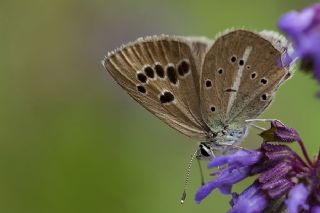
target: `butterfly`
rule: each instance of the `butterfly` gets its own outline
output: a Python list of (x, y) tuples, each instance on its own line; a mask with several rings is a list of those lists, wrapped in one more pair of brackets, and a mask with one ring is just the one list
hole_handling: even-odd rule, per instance
[(141, 38), (118, 49), (109, 53), (101, 63), (120, 86), (129, 93), (129, 95), (146, 109), (176, 130), (200, 142), (199, 149), (197, 153), (198, 158), (212, 158), (214, 150), (224, 150), (240, 143), (246, 135), (248, 128), (247, 120), (257, 118), (270, 104), (277, 89), (291, 76), (290, 65), (283, 63), (288, 49), (288, 42), (281, 36), (275, 32), (265, 31), (258, 33), (242, 29), (226, 31), (212, 41), (206, 38), (175, 36), (168, 36), (164, 35)]

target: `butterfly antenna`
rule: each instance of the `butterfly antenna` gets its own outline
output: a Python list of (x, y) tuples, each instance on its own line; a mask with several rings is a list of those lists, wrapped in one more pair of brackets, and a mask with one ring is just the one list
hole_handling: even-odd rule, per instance
[(191, 167), (192, 165), (193, 160), (195, 157), (198, 151), (198, 147), (197, 149), (191, 157), (190, 162), (189, 160), (188, 166), (186, 172), (185, 179), (184, 188), (181, 198), (181, 204), (183, 204), (186, 199), (186, 195), (187, 195), (186, 193), (188, 185), (190, 178)]

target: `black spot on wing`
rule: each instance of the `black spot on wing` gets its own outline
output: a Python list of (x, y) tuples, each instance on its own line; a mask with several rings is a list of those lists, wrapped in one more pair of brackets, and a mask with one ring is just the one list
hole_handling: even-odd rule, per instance
[(146, 93), (146, 90), (144, 86), (140, 85), (138, 85), (137, 88), (138, 91), (142, 93)]
[(237, 59), (236, 56), (232, 56), (230, 59), (231, 63), (235, 63)]
[(267, 79), (263, 78), (262, 78), (260, 82), (263, 84), (267, 84), (268, 83)]
[(166, 92), (168, 91), (164, 92), (161, 96), (160, 94), (160, 101), (162, 104), (169, 103), (173, 101), (174, 101), (174, 95), (170, 92)]
[(146, 66), (144, 69), (146, 75), (150, 78), (154, 78), (154, 71), (150, 66)]
[(208, 79), (207, 79), (205, 83), (207, 88), (211, 87), (212, 85), (212, 81)]
[(184, 76), (185, 75), (190, 71), (190, 67), (189, 63), (185, 60), (183, 60), (183, 62), (182, 60), (178, 66), (178, 72), (180, 76)]
[(160, 64), (156, 64), (154, 68), (158, 77), (163, 78), (165, 77), (165, 73), (163, 68)]
[(138, 80), (142, 83), (146, 83), (147, 79), (146, 75), (142, 73), (138, 73), (137, 76)]
[(261, 96), (261, 100), (264, 101), (266, 101), (268, 96), (266, 95), (268, 94), (262, 94)]
[(170, 65), (167, 67), (167, 74), (168, 78), (171, 83), (176, 84), (178, 80), (177, 78), (177, 74), (175, 69), (174, 66)]
[(237, 92), (237, 90), (230, 88), (228, 89), (226, 89), (225, 92)]

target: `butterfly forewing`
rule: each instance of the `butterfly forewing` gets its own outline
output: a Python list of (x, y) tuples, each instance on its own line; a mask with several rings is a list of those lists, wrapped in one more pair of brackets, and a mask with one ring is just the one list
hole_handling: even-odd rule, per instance
[(160, 36), (143, 39), (137, 41), (129, 44), (107, 56), (103, 63), (105, 67), (117, 82), (121, 86), (138, 102), (148, 110), (172, 127), (190, 137), (200, 140), (205, 140), (207, 127), (202, 119), (200, 107), (199, 88), (199, 66), (197, 55), (193, 55), (192, 50), (192, 43), (177, 37)]
[(281, 61), (281, 56), (286, 48), (277, 48), (268, 40), (256, 33), (244, 30), (236, 30), (223, 35), (216, 40), (208, 52), (204, 60), (201, 81), (201, 98), (203, 118), (208, 125), (215, 131), (219, 131), (225, 127), (236, 128), (245, 127), (245, 119), (255, 118), (260, 115), (263, 111), (270, 103), (275, 92), (289, 72), (287, 68), (283, 67)]

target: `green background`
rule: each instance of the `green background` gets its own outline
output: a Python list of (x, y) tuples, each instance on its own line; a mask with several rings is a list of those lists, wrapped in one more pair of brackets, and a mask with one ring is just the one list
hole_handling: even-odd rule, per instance
[[(204, 35), (212, 38), (218, 32), (231, 27), (243, 27), (259, 30), (267, 29), (276, 30), (276, 23), (280, 15), (289, 10), (302, 8), (312, 2), (300, 0), (290, 1), (281, 0), (233, 1), (229, 0), (219, 1), (168, 1), (130, 1), (75, 0), (37, 1), (1, 1), (0, 6), (0, 98), (0, 213), (113, 212), (150, 212), (154, 213), (175, 212), (226, 212), (230, 197), (214, 193), (200, 205), (193, 203), (193, 196), (200, 184), (198, 168), (194, 164), (187, 202), (183, 207), (179, 202), (183, 186), (186, 165), (196, 146), (195, 142), (171, 129), (134, 102), (111, 78), (101, 66), (100, 61), (107, 52), (138, 37), (162, 33), (184, 35)], [(320, 121), (319, 110), (320, 101), (315, 99), (315, 94), (320, 88), (310, 76), (297, 72), (294, 77), (279, 90), (275, 102), (261, 117), (266, 118), (277, 118), (299, 131), (311, 153), (316, 153), (320, 142), (319, 125)], [(261, 141), (256, 134), (257, 130), (252, 130), (244, 145), (254, 147)]]

